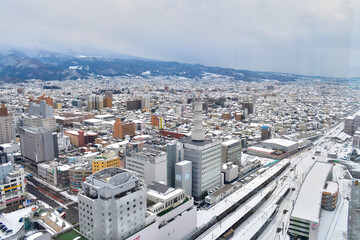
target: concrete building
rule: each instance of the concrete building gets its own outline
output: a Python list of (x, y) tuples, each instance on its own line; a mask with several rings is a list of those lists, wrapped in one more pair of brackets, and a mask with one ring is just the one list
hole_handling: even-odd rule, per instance
[(30, 102), (29, 107), (29, 112), (28, 112), (30, 116), (35, 116), (45, 118), (50, 118), (54, 117), (52, 103), (50, 107), (46, 102), (46, 100), (40, 100), (39, 104), (38, 104), (34, 102)]
[(103, 239), (124, 239), (145, 227), (146, 205), (146, 190), (137, 174), (132, 172), (117, 168), (106, 168), (86, 178), (83, 187), (80, 191), (78, 196), (79, 204), (79, 216), (80, 232), (87, 238), (92, 240)]
[(206, 140), (202, 124), (202, 103), (197, 101), (194, 104), (194, 119), (195, 125), (190, 138), (184, 138), (180, 141), (184, 144), (184, 159), (192, 162), (192, 196), (197, 200), (202, 200), (206, 194), (206, 192), (221, 185), (221, 144), (219, 139), (212, 141)]
[(0, 211), (8, 207), (19, 205), (24, 201), (26, 193), (26, 189), (25, 174), (24, 170), (21, 166), (15, 165), (15, 166), (10, 163), (7, 163), (0, 165), (0, 186), (1, 190), (0, 201)]
[(175, 164), (184, 160), (184, 155), (183, 144), (177, 141), (173, 141), (173, 142), (168, 143), (166, 147), (167, 159), (167, 180), (168, 186), (173, 187), (175, 187)]
[(139, 173), (139, 177), (144, 180), (145, 184), (147, 185), (154, 181), (155, 182), (162, 182), (167, 183), (167, 153), (153, 149), (144, 148), (142, 152), (131, 152), (126, 156), (125, 163), (125, 168), (138, 173)]
[(240, 164), (241, 157), (241, 153), (242, 147), (241, 141), (237, 140), (229, 140), (227, 141), (222, 143), (221, 146), (221, 162), (223, 163), (232, 162), (238, 165)]
[(360, 148), (360, 131), (356, 131), (353, 138), (353, 147), (358, 148)]
[(77, 192), (82, 188), (83, 183), (88, 176), (92, 175), (92, 169), (91, 167), (83, 166), (76, 166), (74, 167), (69, 169), (69, 181), (70, 189), (74, 192), (76, 193)]
[(223, 164), (221, 172), (224, 173), (224, 178), (225, 176), (224, 182), (226, 183), (230, 183), (236, 180), (239, 176), (239, 169), (238, 165), (233, 164), (232, 162), (227, 162), (229, 163)]
[(151, 125), (158, 129), (163, 129), (164, 124), (164, 120), (163, 117), (157, 114), (153, 114), (152, 116), (151, 114)]
[(141, 103), (141, 108), (144, 109), (150, 109), (150, 105), (151, 95), (149, 94), (145, 94), (142, 96)]
[(37, 164), (45, 161), (49, 161), (53, 160), (58, 157), (58, 150), (57, 135), (52, 133), (51, 130), (43, 128), (24, 127), (19, 130), (20, 136), (20, 143), (21, 153), (24, 158), (26, 163), (26, 167), (32, 171), (37, 172)]
[(345, 119), (344, 126), (344, 132), (352, 136), (354, 135), (354, 134), (360, 126), (360, 116), (358, 115), (354, 115), (356, 116), (350, 116)]
[(12, 116), (9, 116), (7, 108), (4, 104), (1, 104), (0, 111), (0, 144), (9, 143), (15, 140), (15, 133), (14, 129), (13, 120)]
[(175, 188), (179, 188), (185, 190), (185, 193), (190, 196), (192, 195), (192, 163), (189, 161), (184, 160), (175, 164)]
[(270, 139), (271, 137), (271, 131), (270, 127), (266, 126), (262, 126), (261, 129), (261, 140), (263, 140)]
[(120, 118), (116, 118), (115, 120), (114, 127), (114, 132), (113, 137), (116, 138), (123, 138), (127, 135), (131, 136), (135, 136), (135, 124), (134, 122), (122, 123), (121, 119)]

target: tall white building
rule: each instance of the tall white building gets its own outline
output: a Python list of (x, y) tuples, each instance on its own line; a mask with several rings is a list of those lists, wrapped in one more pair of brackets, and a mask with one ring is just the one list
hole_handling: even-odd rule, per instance
[(80, 232), (86, 237), (91, 240), (104, 239), (124, 239), (145, 227), (146, 203), (146, 188), (142, 185), (142, 181), (138, 177), (136, 173), (117, 168), (106, 168), (86, 178), (83, 187), (78, 196), (79, 204), (79, 214)]
[(35, 116), (31, 116), (23, 118), (23, 126), (34, 127), (40, 127), (49, 129), (52, 131), (56, 131), (56, 121), (54, 117), (44, 118), (39, 117)]
[(150, 94), (144, 94), (141, 99), (141, 107), (142, 109), (146, 108), (150, 108), (150, 102), (151, 98)]
[(130, 170), (139, 173), (139, 177), (144, 180), (145, 184), (148, 185), (153, 181), (158, 182), (162, 182), (167, 183), (167, 153), (153, 149), (148, 149), (144, 148), (142, 152), (133, 152), (126, 156), (125, 167)]
[(205, 197), (206, 192), (217, 187), (220, 187), (221, 183), (221, 144), (219, 139), (213, 141), (205, 139), (204, 130), (202, 124), (202, 103), (197, 100), (194, 104), (194, 118), (195, 124), (191, 138), (185, 138), (181, 140), (184, 145), (184, 160), (192, 161), (192, 196), (197, 200), (201, 200)]

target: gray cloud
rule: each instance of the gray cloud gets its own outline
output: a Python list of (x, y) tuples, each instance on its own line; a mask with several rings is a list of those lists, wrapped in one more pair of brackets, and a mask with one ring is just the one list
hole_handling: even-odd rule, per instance
[(360, 45), (360, 4), (358, 0), (305, 0), (301, 1), (287, 0), (186, 0), (179, 1), (161, 0), (54, 0), (11, 1), (0, 0), (0, 28), (1, 32), (0, 45), (16, 47), (49, 49), (53, 50), (93, 48), (120, 52), (146, 58), (204, 64), (242, 69), (260, 70), (334, 76), (348, 76), (350, 68), (359, 67)]

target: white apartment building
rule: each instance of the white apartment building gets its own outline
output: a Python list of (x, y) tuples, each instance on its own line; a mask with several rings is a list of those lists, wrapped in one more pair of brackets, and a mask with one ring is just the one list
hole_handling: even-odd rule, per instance
[(13, 120), (12, 116), (0, 116), (0, 144), (9, 143), (14, 140), (15, 140), (15, 135), (14, 131)]
[(130, 170), (139, 173), (139, 177), (144, 180), (145, 184), (148, 185), (153, 181), (158, 182), (162, 182), (167, 183), (167, 154), (164, 152), (156, 150), (144, 148), (142, 152), (133, 152), (126, 156), (125, 167)]
[(118, 168), (108, 168), (99, 171), (91, 176), (87, 177), (82, 189), (79, 193), (78, 197), (79, 203), (79, 214), (80, 232), (86, 237), (91, 240), (105, 239), (110, 240), (124, 239), (145, 227), (146, 207), (146, 190), (137, 174), (129, 171)]

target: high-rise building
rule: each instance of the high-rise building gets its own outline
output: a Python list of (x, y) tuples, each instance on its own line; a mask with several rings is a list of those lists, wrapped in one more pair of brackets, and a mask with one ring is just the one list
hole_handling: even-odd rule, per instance
[(253, 114), (254, 112), (254, 103), (248, 102), (244, 102), (243, 101), (242, 106), (245, 111), (247, 108), (247, 113), (249, 114)]
[(360, 148), (360, 131), (356, 131), (353, 138), (353, 147), (358, 148)]
[(241, 154), (242, 146), (241, 141), (237, 140), (229, 140), (227, 141), (222, 143), (221, 152), (221, 157), (222, 163), (224, 163), (231, 162), (236, 164), (239, 165), (241, 160)]
[(95, 95), (91, 94), (93, 95), (88, 96), (88, 108), (89, 112), (91, 110), (100, 110), (104, 108), (104, 105), (103, 98), (104, 97)]
[(107, 96), (105, 96), (103, 101), (104, 103), (104, 107), (112, 107), (112, 98), (111, 98)]
[(137, 174), (129, 171), (117, 168), (106, 168), (86, 178), (82, 188), (79, 192), (78, 198), (79, 202), (79, 215), (80, 231), (87, 239), (124, 239), (145, 227), (146, 203), (146, 190)]
[(131, 152), (126, 156), (125, 163), (126, 169), (139, 173), (139, 177), (144, 180), (145, 184), (148, 185), (153, 181), (158, 182), (162, 182), (167, 183), (167, 153), (153, 149), (144, 148), (142, 152)]
[(121, 119), (120, 118), (116, 118), (115, 120), (114, 127), (114, 132), (113, 137), (116, 138), (123, 138), (127, 135), (131, 136), (135, 136), (135, 124), (134, 122), (122, 123)]
[(346, 118), (344, 124), (344, 132), (350, 135), (354, 135), (354, 134), (360, 126), (360, 116), (358, 115), (354, 116), (351, 116)]
[(173, 187), (175, 187), (175, 164), (184, 160), (184, 155), (183, 144), (177, 141), (173, 141), (173, 142), (168, 143), (166, 147), (167, 159), (167, 180), (168, 186)]
[(202, 200), (208, 191), (216, 187), (220, 187), (221, 183), (221, 145), (219, 139), (213, 141), (205, 139), (205, 135), (202, 123), (202, 104), (198, 101), (194, 101), (194, 120), (195, 124), (191, 138), (184, 138), (180, 141), (184, 144), (184, 159), (192, 162), (192, 196), (197, 200)]
[(163, 129), (164, 123), (163, 117), (158, 114), (155, 114), (151, 115), (151, 125), (158, 129)]
[(13, 120), (12, 116), (9, 116), (7, 108), (4, 104), (1, 104), (0, 111), (0, 144), (9, 143), (15, 140), (15, 135), (14, 131)]
[(21, 152), (24, 157), (36, 162), (40, 162), (53, 160), (56, 156), (57, 149), (57, 142), (54, 141), (57, 136), (47, 129), (42, 128), (28, 127), (24, 127), (20, 129), (20, 142)]
[(151, 95), (149, 94), (145, 94), (142, 96), (141, 103), (141, 108), (144, 109), (149, 109), (150, 107), (150, 103)]

